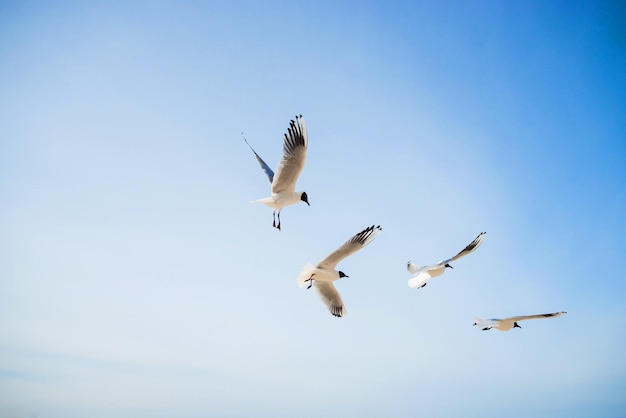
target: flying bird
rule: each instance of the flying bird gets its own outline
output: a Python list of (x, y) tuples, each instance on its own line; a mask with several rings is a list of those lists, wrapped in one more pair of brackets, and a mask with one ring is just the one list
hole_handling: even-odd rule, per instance
[(481, 232), (474, 241), (473, 241), (455, 256), (449, 259), (441, 261), (433, 265), (427, 266), (418, 266), (409, 261), (407, 264), (407, 269), (412, 276), (413, 277), (407, 281), (410, 288), (421, 288), (425, 286), (430, 279), (442, 275), (446, 268), (453, 268), (450, 263), (472, 252), (481, 245), (486, 232)]
[(381, 227), (373, 225), (356, 234), (314, 267), (309, 262), (305, 265), (299, 274), (297, 280), (299, 287), (304, 287), (307, 282), (309, 283), (308, 289), (314, 286), (319, 296), (328, 308), (331, 314), (337, 317), (342, 317), (347, 313), (341, 297), (332, 282), (344, 277), (350, 277), (343, 272), (335, 269), (338, 263), (345, 258), (361, 249), (373, 241), (382, 229)]
[(544, 314), (523, 316), (519, 316), (502, 319), (489, 319), (485, 320), (480, 318), (476, 318), (473, 325), (481, 327), (483, 331), (490, 330), (492, 327), (501, 331), (507, 331), (513, 328), (522, 328), (518, 325), (517, 321), (533, 319), (549, 318), (554, 317), (559, 317), (567, 313), (562, 311), (560, 312)]
[[(250, 202), (253, 203), (261, 203), (273, 209), (273, 227), (281, 230), (280, 213), (283, 207), (303, 201), (310, 206), (306, 192), (300, 191), (296, 192), (295, 188), (297, 180), (305, 164), (308, 145), (308, 136), (305, 122), (302, 116), (296, 116), (296, 121), (291, 120), (288, 132), (284, 135), (283, 150), (283, 155), (275, 173), (269, 166), (256, 152), (244, 137), (246, 143), (255, 155), (261, 167), (267, 175), (271, 184), (271, 196)], [(276, 215), (278, 215), (278, 222), (276, 222)]]

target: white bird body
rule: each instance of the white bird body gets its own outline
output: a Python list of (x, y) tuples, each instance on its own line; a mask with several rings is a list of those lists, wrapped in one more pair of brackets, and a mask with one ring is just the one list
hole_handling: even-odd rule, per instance
[[(271, 196), (253, 201), (250, 203), (258, 203), (266, 205), (274, 210), (274, 219), (273, 226), (281, 230), (280, 213), (284, 207), (303, 201), (310, 206), (306, 192), (301, 191), (295, 192), (296, 181), (305, 165), (308, 146), (308, 136), (305, 121), (301, 115), (296, 117), (296, 121), (290, 120), (290, 127), (285, 135), (283, 146), (283, 156), (275, 173), (256, 152), (248, 142), (244, 139), (257, 158), (257, 160), (268, 177), (271, 184)], [(276, 223), (276, 215), (278, 212), (278, 223)]]
[(328, 308), (331, 314), (337, 317), (341, 317), (347, 314), (343, 301), (333, 282), (343, 277), (349, 277), (344, 273), (335, 269), (340, 261), (364, 247), (374, 240), (377, 235), (382, 229), (380, 226), (370, 226), (357, 234), (347, 241), (340, 247), (329, 255), (315, 266), (308, 262), (302, 269), (297, 278), (297, 283), (299, 287), (304, 287), (309, 281), (309, 287), (314, 286), (319, 296)]
[(250, 203), (258, 203), (263, 204), (275, 210), (280, 212), (284, 207), (297, 203), (301, 201), (301, 197), (304, 192), (295, 192), (290, 195), (286, 193), (273, 193), (272, 196), (256, 200)]
[(418, 266), (409, 261), (407, 264), (407, 269), (412, 276), (408, 281), (409, 287), (418, 289), (425, 286), (430, 279), (442, 275), (447, 267), (451, 268), (450, 263), (472, 252), (481, 245), (486, 232), (481, 232), (474, 241), (467, 246), (455, 256), (446, 260), (443, 260), (433, 265), (427, 266)]
[(508, 331), (513, 328), (522, 328), (517, 323), (518, 321), (534, 319), (539, 319), (563, 316), (567, 312), (561, 311), (561, 312), (533, 315), (519, 316), (501, 319), (487, 319), (475, 318), (474, 326), (479, 326), (484, 331), (494, 328), (503, 331)]
[(321, 282), (332, 282), (340, 279), (339, 272), (334, 269), (330, 269), (315, 267), (310, 263), (307, 263), (302, 269), (298, 276), (297, 281), (299, 287), (304, 287), (306, 284), (310, 276), (314, 274), (314, 281)]
[(445, 270), (445, 263), (441, 261), (435, 265), (431, 266), (416, 266), (409, 262), (407, 267), (413, 276), (412, 278), (408, 280), (409, 287), (414, 288), (420, 288), (425, 286), (429, 280), (435, 277), (439, 276), (443, 274)]

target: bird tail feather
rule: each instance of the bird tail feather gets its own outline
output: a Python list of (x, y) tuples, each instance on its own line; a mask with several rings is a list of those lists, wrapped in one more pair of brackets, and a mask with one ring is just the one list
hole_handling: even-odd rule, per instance
[(307, 281), (310, 277), (311, 273), (315, 268), (313, 267), (311, 263), (307, 263), (302, 269), (297, 278), (297, 283), (299, 287), (303, 287), (309, 284)]
[(408, 283), (409, 287), (414, 288), (419, 288), (426, 284), (427, 280), (431, 277), (429, 275), (421, 273), (410, 279), (408, 279)]

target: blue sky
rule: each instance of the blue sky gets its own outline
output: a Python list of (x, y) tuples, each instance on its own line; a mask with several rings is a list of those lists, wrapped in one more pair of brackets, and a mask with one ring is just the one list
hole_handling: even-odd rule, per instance
[[(621, 2), (295, 2), (63, 2), (1, 1), (0, 6), (0, 194), (0, 415), (10, 417), (252, 417), (415, 417), (501, 416), (586, 417), (626, 415), (626, 313), (623, 263), (626, 229), (626, 10)], [(269, 194), (268, 181), (241, 137), (241, 131), (272, 168), (278, 163), (288, 122), (298, 113), (307, 119), (309, 155), (297, 188), (308, 192), (311, 208), (302, 203), (283, 210), (281, 233), (271, 227), (271, 209), (248, 203)], [(334, 319), (313, 292), (296, 287), (296, 276), (304, 264), (317, 262), (357, 232), (375, 223), (384, 229), (370, 246), (339, 264), (350, 277), (337, 283), (349, 315)], [(406, 261), (427, 265), (455, 254), (483, 231), (488, 231), (483, 246), (420, 291), (407, 288)], [(567, 310), (565, 317), (522, 323), (522, 330), (483, 332), (471, 326), (475, 317), (502, 317)]]

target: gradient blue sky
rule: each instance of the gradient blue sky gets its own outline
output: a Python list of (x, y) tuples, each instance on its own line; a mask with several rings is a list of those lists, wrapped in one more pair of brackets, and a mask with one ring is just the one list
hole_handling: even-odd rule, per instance
[[(0, 372), (0, 416), (5, 417), (382, 417), (605, 417), (626, 415), (626, 278), (623, 272), (626, 225), (626, 10), (622, 2), (538, 1), (391, 2), (314, 1), (223, 2), (95, 1), (66, 2), (0, 1)], [(310, 154), (297, 188), (308, 192), (312, 207), (300, 204), (284, 209), (282, 233), (271, 228), (272, 210), (248, 202), (268, 195), (270, 185), (241, 137), (241, 131), (272, 168), (280, 160), (282, 136), (294, 114), (303, 114), (308, 124)], [(373, 244), (339, 265), (351, 277), (337, 283), (349, 313), (334, 319), (313, 292), (296, 287), (296, 276), (305, 262), (316, 262), (371, 223), (384, 228)], [(453, 255), (483, 231), (488, 233), (481, 248), (422, 290), (408, 289), (406, 261), (425, 265)], [(500, 317), (567, 310), (565, 317), (522, 323), (522, 330), (483, 332), (471, 326), (475, 317)]]

